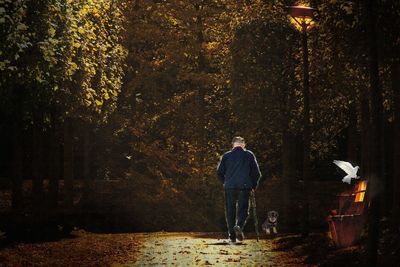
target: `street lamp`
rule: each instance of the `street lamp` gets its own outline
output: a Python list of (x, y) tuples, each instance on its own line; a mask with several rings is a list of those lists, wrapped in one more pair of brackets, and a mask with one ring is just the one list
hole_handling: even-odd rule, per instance
[(303, 64), (303, 90), (304, 106), (303, 123), (304, 127), (303, 136), (303, 176), (302, 176), (304, 185), (303, 208), (303, 218), (302, 235), (307, 237), (308, 233), (309, 202), (308, 197), (308, 181), (310, 174), (310, 114), (309, 91), (309, 68), (308, 53), (307, 34), (307, 30), (311, 28), (313, 24), (313, 14), (315, 10), (314, 8), (303, 6), (290, 6), (288, 8), (291, 22), (301, 31), (302, 35)]

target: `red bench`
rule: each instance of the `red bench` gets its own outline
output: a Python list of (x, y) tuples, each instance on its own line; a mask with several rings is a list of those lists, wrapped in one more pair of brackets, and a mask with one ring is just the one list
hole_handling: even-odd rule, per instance
[(338, 205), (337, 209), (332, 210), (330, 215), (327, 218), (332, 239), (337, 247), (347, 247), (355, 244), (359, 239), (367, 218), (367, 210), (369, 203), (367, 192), (367, 181), (359, 179), (355, 181), (354, 188), (337, 195), (338, 199)]

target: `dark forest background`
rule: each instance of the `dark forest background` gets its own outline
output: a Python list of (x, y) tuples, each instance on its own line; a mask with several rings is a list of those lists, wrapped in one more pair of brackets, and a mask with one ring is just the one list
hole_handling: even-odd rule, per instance
[[(340, 180), (345, 175), (332, 164), (333, 159), (345, 160), (360, 166), (360, 177), (374, 180), (371, 191), (375, 198), (374, 216), (397, 226), (400, 221), (400, 49), (400, 2), (392, 0), (370, 1), (309, 1), (317, 10), (313, 28), (309, 32), (311, 132), (311, 174), (304, 192), (303, 165), (303, 108), (301, 35), (288, 18), (286, 6), (293, 5), (293, 1), (220, 0), (184, 1), (140, 0), (102, 1), (84, 0), (74, 1), (4, 0), (0, 7), (1, 42), (0, 139), (0, 179), (3, 213), (29, 214), (39, 222), (70, 221), (69, 227), (77, 226), (98, 231), (150, 231), (154, 230), (225, 231), (222, 185), (216, 177), (216, 168), (221, 155), (230, 148), (233, 135), (242, 135), (247, 141), (247, 148), (255, 152), (263, 175), (257, 193), (259, 218), (264, 221), (267, 210), (279, 210), (282, 230), (297, 232), (304, 226), (303, 194), (308, 191), (309, 225), (313, 230), (327, 230), (326, 216), (335, 203), (335, 194), (347, 188)], [(18, 224), (3, 220), (1, 227), (6, 230)]]

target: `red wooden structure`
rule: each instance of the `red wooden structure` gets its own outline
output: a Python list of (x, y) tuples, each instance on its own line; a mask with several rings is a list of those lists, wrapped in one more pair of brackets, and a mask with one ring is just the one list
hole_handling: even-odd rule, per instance
[(331, 235), (334, 242), (337, 247), (347, 247), (355, 244), (359, 239), (367, 218), (367, 210), (369, 203), (366, 190), (367, 188), (367, 180), (356, 180), (353, 190), (346, 191), (338, 195), (338, 205), (337, 209), (331, 211), (331, 213), (328, 217), (328, 222)]

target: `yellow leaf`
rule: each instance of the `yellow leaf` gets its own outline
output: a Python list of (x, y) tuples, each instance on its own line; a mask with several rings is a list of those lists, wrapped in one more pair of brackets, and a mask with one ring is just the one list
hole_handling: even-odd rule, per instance
[(50, 37), (54, 37), (55, 35), (56, 30), (53, 28), (49, 28), (48, 32)]
[(89, 6), (87, 5), (85, 5), (81, 11), (82, 15), (86, 15), (88, 12)]
[(104, 95), (104, 99), (106, 100), (110, 99), (110, 97), (108, 93), (106, 92)]

